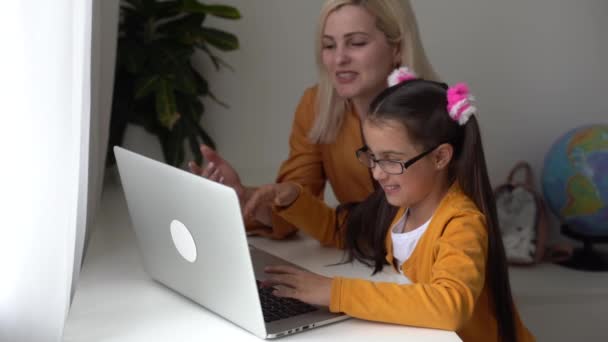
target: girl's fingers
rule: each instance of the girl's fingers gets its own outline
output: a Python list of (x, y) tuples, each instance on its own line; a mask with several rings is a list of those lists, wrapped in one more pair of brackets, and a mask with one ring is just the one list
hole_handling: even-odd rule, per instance
[(281, 285), (286, 286), (293, 288), (297, 288), (298, 283), (298, 279), (294, 275), (288, 274), (277, 274), (271, 276), (264, 281), (264, 284), (266, 284), (272, 287), (277, 285)]
[(300, 274), (302, 271), (299, 269), (291, 266), (285, 265), (270, 265), (272, 266), (267, 266), (263, 269), (265, 273), (278, 274)]
[(300, 299), (298, 296), (298, 292), (296, 289), (283, 286), (278, 286), (278, 287), (274, 289), (272, 293), (274, 296), (288, 298)]

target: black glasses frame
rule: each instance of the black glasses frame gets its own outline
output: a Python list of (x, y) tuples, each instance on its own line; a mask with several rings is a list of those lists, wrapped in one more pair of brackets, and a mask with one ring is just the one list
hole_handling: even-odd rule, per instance
[(391, 172), (386, 171), (382, 166), (380, 166), (383, 171), (389, 174), (396, 175), (403, 174), (406, 169), (410, 167), (415, 163), (429, 154), (442, 144), (432, 147), (434, 148), (429, 149), (406, 161), (402, 161), (386, 159), (377, 159), (373, 158), (368, 155), (367, 158), (371, 161), (371, 165), (364, 163), (361, 159), (361, 155), (365, 153), (367, 154), (369, 150), (368, 146), (364, 146), (357, 150), (356, 153), (357, 159), (363, 164), (369, 168), (373, 168), (377, 165), (386, 165), (387, 162), (397, 164), (401, 166), (401, 171), (397, 173)]

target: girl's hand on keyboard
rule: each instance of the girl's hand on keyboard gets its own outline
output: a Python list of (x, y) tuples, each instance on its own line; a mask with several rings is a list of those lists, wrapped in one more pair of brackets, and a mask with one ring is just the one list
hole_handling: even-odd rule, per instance
[(280, 297), (293, 298), (312, 305), (329, 306), (330, 302), (331, 287), (332, 283), (332, 278), (322, 276), (290, 266), (269, 266), (265, 268), (265, 272), (269, 274), (269, 278), (263, 282), (263, 286), (274, 286), (273, 295)]

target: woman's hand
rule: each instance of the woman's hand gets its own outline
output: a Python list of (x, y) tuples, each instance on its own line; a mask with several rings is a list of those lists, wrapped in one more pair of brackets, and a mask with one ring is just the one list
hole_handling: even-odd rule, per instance
[(276, 287), (272, 294), (276, 296), (281, 297), (293, 298), (312, 305), (329, 306), (331, 294), (332, 278), (322, 276), (290, 266), (269, 266), (265, 268), (265, 272), (269, 274), (269, 278), (262, 282), (262, 286), (267, 287)]
[(283, 207), (291, 205), (297, 198), (300, 192), (300, 188), (294, 183), (286, 182), (284, 183), (270, 184), (259, 187), (252, 192), (244, 207), (244, 218), (255, 218), (264, 223), (265, 217), (272, 206), (274, 205)]
[(204, 158), (208, 163), (204, 168), (198, 165), (194, 161), (190, 161), (188, 165), (192, 173), (196, 174), (213, 181), (224, 184), (232, 188), (236, 191), (241, 203), (245, 203), (247, 200), (247, 189), (242, 184), (239, 176), (235, 169), (215, 151), (206, 145), (201, 145), (200, 150)]

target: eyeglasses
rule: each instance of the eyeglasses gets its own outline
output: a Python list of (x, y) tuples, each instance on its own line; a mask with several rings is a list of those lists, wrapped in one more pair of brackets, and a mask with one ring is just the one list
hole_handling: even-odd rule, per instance
[(369, 148), (365, 146), (357, 150), (356, 153), (357, 159), (364, 165), (369, 168), (374, 168), (376, 164), (385, 172), (392, 175), (396, 175), (403, 174), (404, 171), (418, 161), (435, 150), (439, 145), (438, 145), (406, 161), (402, 161), (385, 159), (377, 159), (373, 158), (369, 152)]

